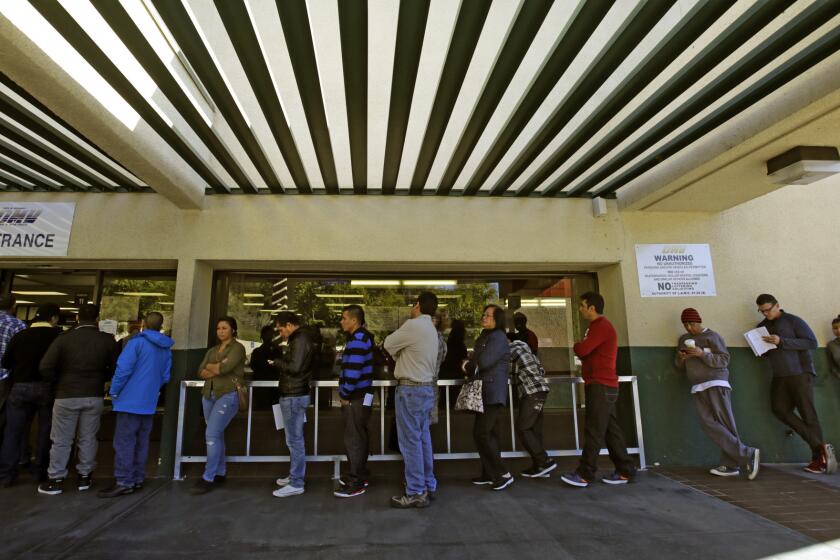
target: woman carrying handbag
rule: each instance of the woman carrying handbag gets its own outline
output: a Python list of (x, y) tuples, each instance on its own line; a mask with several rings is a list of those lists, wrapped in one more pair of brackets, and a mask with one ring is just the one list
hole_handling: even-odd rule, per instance
[(473, 434), (480, 458), (482, 471), (480, 476), (471, 480), (475, 485), (490, 485), (493, 490), (503, 490), (512, 484), (514, 479), (502, 462), (498, 426), (498, 420), (507, 402), (510, 355), (509, 345), (505, 332), (505, 310), (495, 304), (485, 306), (481, 321), (482, 331), (475, 343), (473, 357), (464, 365), (464, 371), (471, 380), (475, 377), (481, 380), (481, 388), (483, 403), (483, 412), (476, 412)]

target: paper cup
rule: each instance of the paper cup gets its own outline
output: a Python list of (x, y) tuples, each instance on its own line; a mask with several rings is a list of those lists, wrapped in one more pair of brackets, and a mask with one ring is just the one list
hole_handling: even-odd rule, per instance
[(684, 342), (685, 347), (693, 349), (696, 345), (694, 339), (686, 339)]

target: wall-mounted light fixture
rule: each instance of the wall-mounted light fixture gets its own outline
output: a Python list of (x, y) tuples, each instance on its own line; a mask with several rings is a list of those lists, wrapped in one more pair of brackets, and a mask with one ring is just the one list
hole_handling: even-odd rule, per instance
[(767, 161), (767, 168), (768, 176), (774, 184), (783, 185), (804, 185), (812, 183), (840, 172), (840, 154), (837, 147), (798, 146), (786, 152)]

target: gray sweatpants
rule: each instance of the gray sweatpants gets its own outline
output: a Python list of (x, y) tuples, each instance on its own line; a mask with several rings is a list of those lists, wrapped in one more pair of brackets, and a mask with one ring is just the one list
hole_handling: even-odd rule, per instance
[(731, 390), (724, 387), (711, 387), (702, 392), (694, 393), (693, 397), (702, 429), (721, 450), (721, 465), (733, 468), (739, 467), (747, 464), (753, 449), (743, 444), (738, 434), (731, 406)]
[(98, 447), (97, 434), (100, 424), (100, 420), (103, 408), (103, 397), (88, 397), (84, 398), (72, 398), (56, 399), (54, 403), (51, 432), (52, 443), (48, 473), (49, 479), (64, 479), (68, 473), (67, 468), (73, 442), (78, 432), (77, 444), (78, 448), (78, 462), (76, 468), (79, 475), (88, 475), (95, 469)]

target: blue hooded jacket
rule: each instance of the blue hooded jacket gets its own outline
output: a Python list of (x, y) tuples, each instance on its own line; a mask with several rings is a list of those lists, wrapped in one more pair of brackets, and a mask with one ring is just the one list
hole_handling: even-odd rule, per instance
[(114, 411), (145, 415), (154, 414), (158, 400), (159, 393), (162, 386), (169, 381), (172, 362), (171, 346), (175, 343), (171, 338), (157, 331), (144, 330), (129, 340), (118, 359), (116, 369), (109, 392), (112, 398)]

